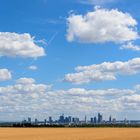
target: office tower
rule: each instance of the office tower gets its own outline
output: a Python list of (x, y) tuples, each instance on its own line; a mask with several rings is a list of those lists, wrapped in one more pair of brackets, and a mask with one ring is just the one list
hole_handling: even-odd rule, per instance
[(28, 123), (31, 123), (31, 119), (32, 118), (28, 117)]
[(35, 120), (35, 124), (38, 124), (38, 120), (36, 118)]
[(95, 116), (94, 118), (94, 124), (98, 123), (97, 122), (97, 118)]
[(109, 118), (109, 121), (111, 124), (112, 120), (111, 115)]
[(75, 118), (75, 123), (78, 124), (79, 122), (79, 118)]
[(22, 122), (24, 124), (28, 123), (27, 122), (25, 118)]
[(69, 117), (65, 117), (65, 118), (64, 122), (68, 124), (69, 122)]
[(98, 114), (98, 123), (101, 123), (103, 119), (102, 115), (99, 113)]
[(94, 123), (94, 118), (91, 118), (90, 121), (90, 123)]
[(44, 124), (48, 123), (47, 122), (46, 118), (45, 120), (44, 118)]
[(76, 124), (79, 123), (79, 118), (72, 118), (72, 122)]
[(51, 115), (49, 118), (49, 123), (51, 124), (53, 121)]
[(70, 116), (67, 118), (69, 119), (69, 123), (73, 122), (72, 121), (72, 117)]
[(61, 115), (59, 118), (59, 122), (62, 123), (64, 123), (64, 119), (65, 121), (64, 116), (65, 115)]
[(72, 118), (72, 122), (74, 123), (75, 122), (75, 118)]

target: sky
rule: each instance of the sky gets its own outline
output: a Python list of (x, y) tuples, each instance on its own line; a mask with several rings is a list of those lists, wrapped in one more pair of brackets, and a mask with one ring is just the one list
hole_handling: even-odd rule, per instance
[(113, 118), (122, 119), (140, 119), (140, 44), (140, 0), (51, 0), (0, 0), (0, 121), (9, 121), (21, 120), (28, 117), (43, 119), (52, 116), (55, 118), (62, 114), (76, 116), (84, 119), (85, 114), (89, 118), (96, 115), (100, 111), (106, 120), (111, 114)]

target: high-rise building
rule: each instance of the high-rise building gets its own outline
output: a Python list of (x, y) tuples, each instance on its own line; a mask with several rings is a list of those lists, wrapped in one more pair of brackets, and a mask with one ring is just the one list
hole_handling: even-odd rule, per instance
[(87, 117), (85, 115), (85, 124), (87, 121)]
[(22, 122), (24, 124), (28, 123), (27, 122), (25, 118)]
[(28, 123), (31, 123), (31, 119), (32, 118), (28, 117)]
[(62, 123), (64, 123), (64, 119), (65, 121), (64, 116), (65, 115), (61, 115), (59, 118), (59, 122)]
[(94, 120), (94, 124), (96, 124), (97, 123), (97, 119), (95, 115)]
[(72, 118), (72, 123), (79, 123), (79, 118)]
[(65, 122), (67, 125), (69, 122), (69, 117), (65, 117), (64, 123)]
[(90, 123), (94, 123), (94, 118), (91, 118), (90, 121)]
[(51, 115), (49, 118), (49, 123), (51, 124), (53, 121)]
[(38, 120), (36, 118), (35, 120), (35, 124), (38, 124)]
[(69, 119), (69, 123), (73, 122), (72, 121), (72, 117), (70, 116), (67, 118)]
[(72, 122), (74, 123), (75, 122), (75, 118), (72, 118)]
[(109, 120), (110, 124), (112, 121), (112, 117), (110, 115)]
[(101, 123), (103, 119), (102, 115), (99, 113), (98, 114), (98, 123)]

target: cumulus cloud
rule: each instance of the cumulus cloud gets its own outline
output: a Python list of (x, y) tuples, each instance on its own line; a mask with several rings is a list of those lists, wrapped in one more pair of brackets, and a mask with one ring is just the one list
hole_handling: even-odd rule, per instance
[(32, 65), (28, 67), (29, 70), (33, 70), (34, 71), (38, 69), (38, 67), (34, 65)]
[(17, 80), (16, 79), (16, 84), (14, 85), (9, 86), (5, 87), (0, 87), (0, 94), (30, 94), (30, 95), (45, 93), (46, 91), (51, 89), (51, 85), (40, 84), (36, 84), (36, 82), (33, 78), (29, 78), (23, 77), (25, 78), (21, 78)]
[(121, 97), (120, 99), (125, 102), (128, 103), (138, 103), (140, 106), (140, 95), (137, 94), (133, 94), (135, 95)]
[(92, 82), (97, 81), (114, 80), (117, 78), (117, 75), (133, 75), (139, 73), (140, 73), (140, 58), (135, 58), (128, 61), (122, 62), (124, 61), (109, 62), (105, 62), (100, 64), (96, 64), (88, 66), (79, 66), (75, 68), (76, 72), (77, 73), (74, 73), (66, 74), (64, 80), (65, 78), (65, 81), (71, 82), (76, 84), (80, 84)]
[(0, 69), (0, 81), (6, 81), (11, 79), (12, 77), (12, 76), (11, 72), (7, 69)]
[(135, 89), (140, 91), (140, 84), (139, 84), (134, 87)]
[(125, 50), (139, 51), (140, 51), (140, 46), (136, 45), (135, 46), (132, 42), (128, 42), (128, 43), (121, 46), (120, 49)]
[(36, 81), (32, 78), (28, 78), (24, 77), (25, 78), (21, 78), (17, 80), (16, 81), (17, 84), (21, 84), (25, 85), (25, 84), (29, 85), (30, 84), (34, 84), (35, 82)]
[[(27, 77), (26, 80), (22, 80), (26, 78), (21, 78), (20, 80), (17, 80), (16, 84), (7, 86), (0, 87), (0, 108), (1, 114), (4, 114), (5, 113), (12, 116), (17, 117), (21, 119), (25, 117), (31, 116), (34, 117), (34, 116), (38, 118), (40, 113), (42, 117), (44, 113), (46, 118), (47, 115), (60, 115), (62, 112), (66, 114), (77, 115), (82, 115), (83, 117), (83, 109), (85, 114), (87, 114), (91, 115), (91, 113), (95, 112), (100, 111), (105, 114), (105, 113), (117, 111), (118, 112), (122, 112), (129, 108), (129, 110), (131, 110), (140, 111), (139, 107), (140, 99), (138, 91), (134, 89), (119, 89), (115, 88), (105, 89), (89, 89), (81, 88), (59, 89), (55, 89), (55, 90), (51, 88), (51, 85), (40, 84), (36, 84), (34, 79), (28, 78)], [(27, 81), (27, 84), (18, 81)], [(31, 81), (33, 82), (28, 82), (29, 81), (27, 80)], [(2, 119), (2, 115), (0, 117)]]
[(26, 33), (21, 34), (8, 32), (0, 32), (0, 56), (15, 57), (21, 57), (25, 58), (29, 57), (32, 58), (36, 58), (42, 56), (46, 55), (45, 54), (45, 53), (44, 49), (36, 44), (35, 43), (34, 36), (33, 38), (30, 34)]
[(97, 97), (102, 96), (102, 97), (105, 96), (116, 96), (120, 97), (118, 96), (129, 95), (133, 95), (135, 92), (135, 90), (125, 89), (115, 89), (115, 88), (103, 90), (98, 89), (94, 90), (87, 90), (83, 88), (72, 88), (68, 90), (67, 89), (66, 93), (71, 95), (78, 96), (82, 96), (80, 95), (84, 96), (88, 96), (88, 97), (92, 96), (96, 97), (99, 96)]
[(85, 15), (81, 15), (71, 14), (67, 19), (67, 27), (68, 25), (67, 34), (67, 40), (71, 42), (74, 41), (82, 42), (87, 43), (98, 43), (111, 42), (122, 43), (126, 41), (129, 41), (137, 39), (139, 36), (135, 28), (137, 24), (137, 22), (130, 14), (126, 13), (124, 13), (116, 9), (112, 9), (112, 10), (105, 9), (95, 8), (95, 10), (91, 12), (86, 13)]
[(64, 80), (68, 82), (73, 82), (71, 83), (79, 84), (88, 83), (92, 81), (101, 81), (110, 80), (114, 80), (117, 78), (111, 73), (102, 72), (98, 71), (83, 71), (81, 72), (66, 74)]

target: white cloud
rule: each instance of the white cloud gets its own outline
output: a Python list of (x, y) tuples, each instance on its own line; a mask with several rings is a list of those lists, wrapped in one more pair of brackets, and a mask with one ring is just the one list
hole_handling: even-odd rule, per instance
[(140, 106), (140, 95), (138, 94), (133, 94), (135, 95), (121, 97), (120, 99), (126, 103), (138, 103)]
[(28, 84), (26, 85), (33, 84), (35, 83), (35, 80), (32, 78), (28, 78), (24, 77), (25, 78), (21, 78), (17, 80), (16, 81), (17, 84), (21, 84), (25, 85)]
[(136, 51), (140, 51), (140, 46), (132, 44), (132, 42), (128, 42), (128, 43), (121, 46), (120, 49), (122, 49), (123, 51), (123, 49)]
[[(25, 117), (32, 116), (38, 116), (40, 113), (43, 118), (43, 113), (45, 114), (45, 118), (48, 115), (60, 115), (62, 112), (70, 115), (82, 115), (83, 117), (83, 109), (85, 114), (90, 114), (90, 116), (93, 112), (97, 112), (100, 111), (105, 114), (106, 113), (111, 112), (109, 113), (114, 113), (114, 111), (120, 112), (124, 111), (129, 108), (129, 110), (138, 111), (140, 111), (139, 107), (140, 103), (140, 99), (139, 95), (135, 89), (119, 89), (115, 88), (107, 89), (90, 89), (90, 90), (82, 88), (73, 88), (65, 90), (61, 89), (62, 90), (53, 90), (50, 85), (40, 84), (35, 84), (35, 80), (33, 80), (33, 82), (29, 82), (26, 80), (23, 81), (27, 81), (27, 84), (18, 82), (14, 85), (4, 86), (5, 87), (0, 87), (0, 108), (1, 114), (6, 114), (11, 115), (17, 118), (17, 116), (21, 119)], [(28, 79), (32, 81), (32, 80), (28, 78), (26, 79)], [(2, 119), (2, 115), (0, 117)]]
[(33, 70), (34, 71), (38, 69), (38, 67), (34, 65), (32, 65), (28, 67), (29, 70)]
[(0, 69), (0, 81), (6, 81), (11, 79), (12, 77), (11, 72), (7, 69)]
[(21, 78), (17, 80), (16, 79), (16, 84), (11, 86), (4, 87), (0, 87), (0, 94), (38, 94), (45, 93), (46, 91), (51, 89), (51, 85), (39, 84), (34, 83), (36, 82), (33, 78), (29, 78), (23, 77), (25, 78)]
[(97, 81), (114, 80), (115, 80), (117, 75), (133, 75), (139, 73), (140, 73), (140, 58), (135, 58), (125, 62), (120, 61), (112, 62), (105, 62), (100, 64), (96, 64), (88, 66), (79, 66), (75, 68), (76, 72), (77, 73), (74, 73), (66, 74), (64, 80), (65, 78), (65, 81), (71, 82), (76, 84), (80, 84), (92, 82)]
[(139, 90), (140, 92), (140, 84), (136, 85), (135, 88), (134, 86), (135, 90)]
[(71, 42), (71, 41), (75, 41), (87, 43), (98, 43), (111, 42), (122, 43), (126, 41), (129, 41), (137, 39), (139, 37), (137, 32), (135, 28), (137, 24), (137, 22), (130, 14), (126, 13), (124, 13), (116, 9), (109, 10), (105, 9), (103, 9), (95, 8), (95, 11), (89, 12), (84, 15), (80, 15), (72, 14), (67, 18), (67, 23), (68, 27), (67, 32), (67, 40)]
[[(55, 90), (51, 88), (51, 85), (41, 84), (36, 84), (36, 81), (32, 78), (27, 78), (26, 77), (18, 79), (14, 85), (2, 86), (0, 88), (0, 110), (1, 114), (0, 119), (13, 119), (17, 118), (22, 119), (29, 116), (33, 117), (37, 117), (41, 116), (39, 115), (40, 113), (42, 117), (41, 119), (45, 116), (50, 115), (60, 115), (62, 112), (66, 114), (77, 115), (82, 115), (83, 117), (83, 109), (85, 114), (90, 114), (90, 115), (94, 112), (100, 111), (105, 114), (105, 113), (108, 114), (108, 112), (113, 113), (114, 111), (121, 112), (125, 111), (127, 109), (134, 111), (140, 111), (139, 107), (140, 103), (140, 98), (137, 90), (133, 89), (119, 89), (115, 88), (105, 89), (93, 89), (77, 88), (73, 88), (65, 90), (61, 89), (62, 90)], [(6, 116), (3, 114), (7, 114)]]
[(109, 73), (97, 71), (92, 71), (93, 70), (89, 71), (85, 71), (74, 73), (66, 74), (64, 79), (66, 80), (64, 81), (71, 82), (77, 84), (90, 83), (88, 82), (95, 81), (101, 81), (110, 80), (114, 80), (117, 78), (111, 73)]
[(125, 89), (114, 89), (116, 88), (102, 90), (98, 89), (94, 90), (87, 90), (83, 88), (72, 88), (66, 91), (68, 95), (69, 94), (75, 96), (86, 96), (91, 97), (89, 96), (98, 97), (102, 96), (100, 97), (106, 96), (104, 97), (109, 96), (117, 96), (119, 97), (125, 95), (130, 95), (128, 96), (135, 94), (135, 90)]
[(35, 43), (34, 36), (33, 38), (30, 34), (26, 33), (22, 34), (7, 32), (0, 32), (0, 56), (15, 57), (21, 57), (25, 58), (27, 57), (36, 58), (42, 56), (46, 55), (45, 54), (45, 50), (41, 47), (36, 44)]

